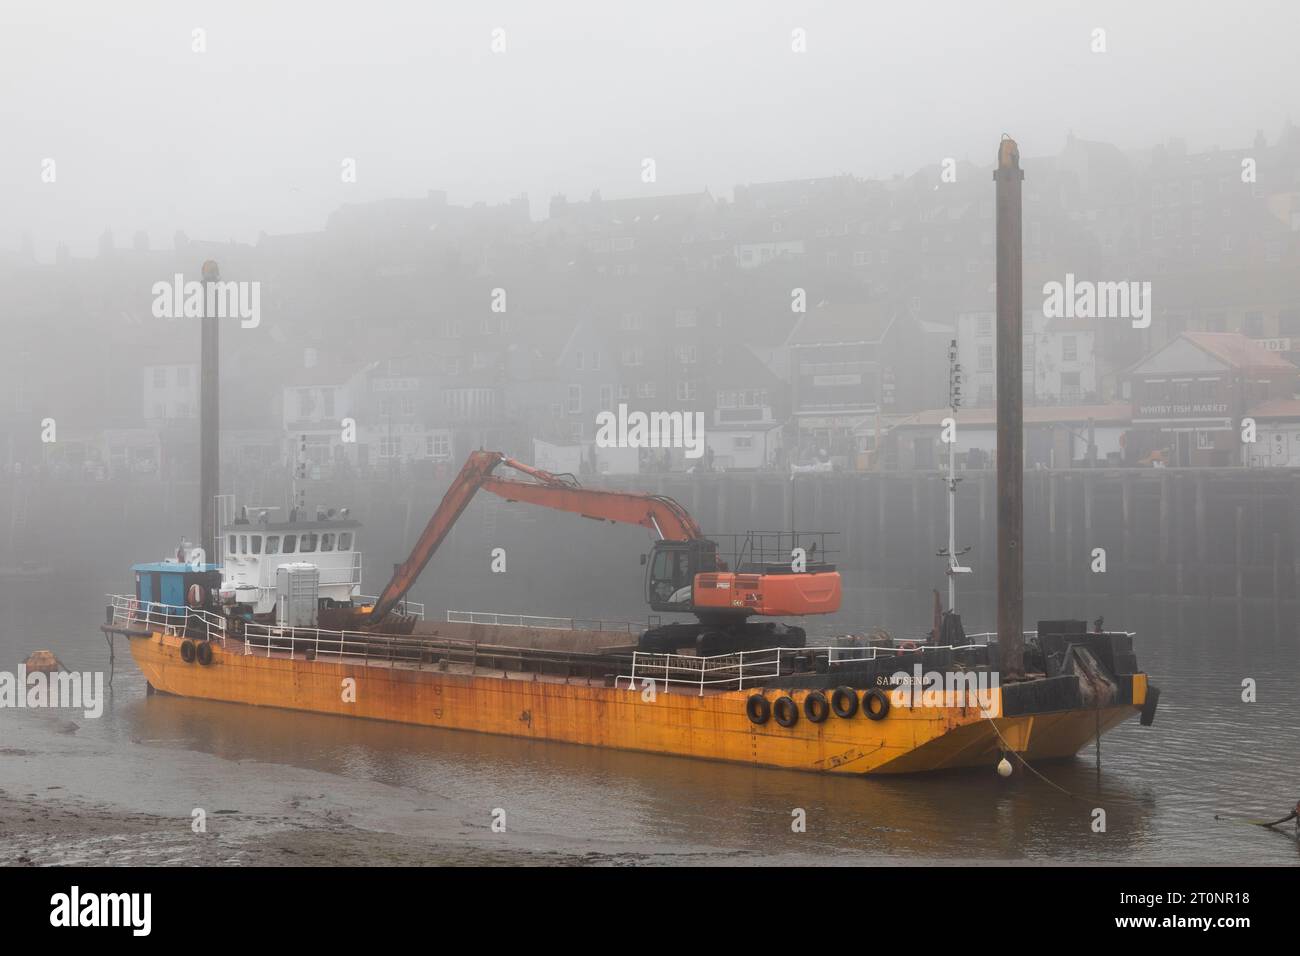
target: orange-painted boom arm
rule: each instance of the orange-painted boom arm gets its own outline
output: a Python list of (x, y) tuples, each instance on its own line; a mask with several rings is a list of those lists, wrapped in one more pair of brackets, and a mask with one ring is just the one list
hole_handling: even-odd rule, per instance
[[(413, 585), (478, 490), (483, 488), (510, 501), (523, 501), (596, 519), (641, 525), (655, 532), (661, 539), (682, 541), (703, 538), (702, 531), (686, 510), (670, 497), (582, 488), (570, 477), (560, 476), (520, 463), (498, 452), (480, 451), (472, 452), (429, 521), (407, 560), (398, 567), (365, 620), (370, 627), (378, 624), (394, 609)], [(532, 481), (494, 477), (493, 472), (501, 463), (531, 477)]]

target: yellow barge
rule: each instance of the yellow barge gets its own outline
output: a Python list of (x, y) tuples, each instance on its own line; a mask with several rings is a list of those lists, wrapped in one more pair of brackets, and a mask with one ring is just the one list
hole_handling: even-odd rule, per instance
[[(904, 773), (995, 764), (1011, 751), (1029, 760), (1070, 757), (1107, 730), (1139, 712), (1148, 723), (1158, 694), (1132, 666), (1128, 635), (1075, 633), (1038, 635), (1028, 641), (1044, 672), (1001, 688), (974, 681), (933, 701), (899, 683), (910, 672), (987, 674), (993, 645), (972, 644), (963, 648), (892, 646), (771, 649), (708, 657), (617, 649), (585, 651), (494, 643), (507, 628), (439, 626), (427, 635), (386, 636), (369, 633), (251, 625), (227, 635), (225, 619), (202, 611), (114, 597), (104, 631), (125, 637), (150, 689), (180, 696), (805, 771), (845, 773)], [(626, 633), (585, 634), (589, 642), (627, 640)]]

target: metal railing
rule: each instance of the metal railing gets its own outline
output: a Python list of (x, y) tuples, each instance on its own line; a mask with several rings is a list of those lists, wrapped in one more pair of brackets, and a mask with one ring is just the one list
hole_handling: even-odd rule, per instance
[(133, 595), (108, 595), (112, 612), (110, 625), (126, 629), (139, 627), (160, 629), (171, 635), (190, 633), (211, 640), (219, 640), (224, 644), (226, 637), (226, 620), (219, 615), (203, 610), (157, 602), (140, 601)]
[[(425, 605), (420, 602), (415, 602), (404, 599), (394, 607), (397, 613), (415, 617), (420, 620), (425, 620)], [(358, 594), (355, 599), (361, 603), (373, 605), (378, 601), (378, 595), (364, 595)]]
[(446, 615), (447, 623), (478, 624), (497, 626), (557, 630), (580, 630), (625, 632), (630, 634), (642, 632), (651, 624), (633, 622), (510, 614), (495, 612), (479, 612), (447, 610)]
[(666, 690), (674, 685), (690, 687), (703, 696), (705, 689), (742, 690), (759, 682), (797, 673), (802, 674), (839, 664), (864, 663), (917, 653), (970, 650), (985, 645), (973, 644), (957, 645), (897, 647), (887, 645), (772, 648), (706, 657), (666, 653), (633, 652), (631, 673), (618, 675), (614, 686), (643, 690), (649, 681)]

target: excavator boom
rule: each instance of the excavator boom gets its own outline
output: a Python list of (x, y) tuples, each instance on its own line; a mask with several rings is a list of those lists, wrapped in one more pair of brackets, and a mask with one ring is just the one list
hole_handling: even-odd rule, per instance
[[(383, 622), (409, 591), (480, 487), (510, 501), (522, 501), (599, 520), (639, 525), (656, 533), (661, 540), (692, 541), (704, 538), (701, 529), (687, 511), (673, 499), (662, 496), (583, 488), (570, 476), (557, 475), (524, 464), (497, 452), (480, 450), (471, 453), (426, 526), (408, 558), (398, 568), (366, 616), (365, 626), (373, 627)], [(492, 473), (501, 464), (530, 477), (529, 481), (498, 477)]]

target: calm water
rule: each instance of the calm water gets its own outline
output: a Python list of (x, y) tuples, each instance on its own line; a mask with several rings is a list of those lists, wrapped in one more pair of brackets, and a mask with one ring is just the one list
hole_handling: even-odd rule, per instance
[[(58, 787), (76, 799), (173, 816), (188, 816), (193, 806), (261, 814), (259, 826), (312, 814), (368, 829), (445, 841), (487, 842), (492, 810), (506, 809), (510, 846), (654, 862), (745, 862), (765, 860), (905, 863), (918, 860), (1067, 862), (1296, 864), (1300, 859), (1297, 841), (1256, 828), (1215, 820), (1215, 813), (1276, 819), (1300, 798), (1300, 656), (1296, 642), (1250, 637), (1188, 642), (1170, 634), (1138, 634), (1139, 660), (1163, 691), (1156, 724), (1144, 729), (1133, 719), (1104, 738), (1100, 778), (1091, 751), (1071, 762), (1042, 764), (1040, 772), (1082, 799), (1072, 799), (1021, 771), (1006, 781), (989, 769), (909, 778), (845, 779), (634, 754), (146, 695), (143, 681), (120, 641), (111, 698), (98, 721), (73, 712), (0, 711), (0, 787), (16, 795)], [(124, 581), (106, 577), (66, 594), (53, 583), (0, 582), (0, 669), (13, 670), (31, 649), (49, 647), (74, 670), (107, 669), (109, 652), (99, 629), (106, 591), (124, 589)], [(1258, 703), (1241, 703), (1241, 681), (1257, 680)], [(1091, 832), (1091, 809), (1107, 810), (1107, 833)], [(807, 811), (807, 833), (791, 833), (792, 808)]]

